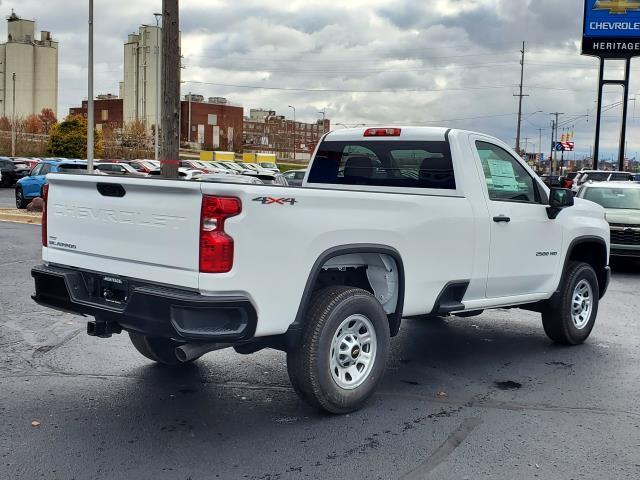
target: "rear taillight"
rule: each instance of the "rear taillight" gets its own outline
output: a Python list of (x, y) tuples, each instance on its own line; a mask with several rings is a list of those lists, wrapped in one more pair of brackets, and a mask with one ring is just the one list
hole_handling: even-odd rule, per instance
[(401, 136), (401, 128), (370, 128), (364, 131), (364, 137), (380, 137)]
[(47, 225), (47, 204), (49, 185), (45, 184), (42, 188), (42, 195), (43, 205), (41, 225), (42, 239), (42, 246), (48, 246)]
[(238, 198), (203, 195), (201, 213), (199, 269), (201, 273), (222, 273), (229, 272), (233, 266), (234, 246), (234, 240), (224, 230), (224, 223), (226, 219), (237, 215), (241, 213), (241, 202)]

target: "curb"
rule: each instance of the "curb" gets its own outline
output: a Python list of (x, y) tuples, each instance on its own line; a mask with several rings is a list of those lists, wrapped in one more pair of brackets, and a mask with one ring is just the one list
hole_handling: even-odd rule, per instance
[(0, 221), (7, 221), (9, 222), (26, 224), (41, 225), (41, 215), (37, 214), (35, 215), (26, 213), (22, 213), (14, 209), (10, 209), (4, 210), (0, 209)]

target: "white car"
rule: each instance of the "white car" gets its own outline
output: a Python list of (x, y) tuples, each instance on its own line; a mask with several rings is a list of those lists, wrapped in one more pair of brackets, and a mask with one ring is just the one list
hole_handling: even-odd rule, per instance
[[(183, 168), (185, 167), (178, 167), (178, 175), (181, 180), (192, 180), (197, 178), (204, 174), (202, 170)], [(149, 176), (161, 176), (161, 168), (149, 172)]]
[(572, 190), (575, 194), (579, 191), (581, 186), (588, 182), (598, 182), (621, 181), (633, 181), (634, 175), (628, 172), (618, 171), (592, 170), (581, 170), (573, 180), (572, 186)]
[(94, 166), (95, 169), (105, 174), (112, 175), (126, 175), (141, 176), (145, 176), (145, 174), (140, 172), (133, 167), (127, 163), (109, 162), (99, 163), (95, 163)]
[(126, 330), (134, 347), (149, 360), (172, 365), (191, 362), (210, 351), (230, 347), (245, 355), (267, 347), (286, 351), (289, 376), (296, 392), (309, 404), (328, 412), (343, 413), (358, 409), (372, 395), (385, 372), (392, 337), (398, 333), (404, 317), (474, 316), (486, 309), (517, 307), (541, 313), (543, 329), (552, 341), (573, 346), (588, 339), (609, 280), (609, 230), (603, 207), (573, 196), (569, 190), (547, 187), (507, 144), (489, 136), (468, 131), (426, 127), (344, 128), (324, 135), (312, 159), (301, 188), (269, 185), (164, 180), (153, 183), (139, 178), (51, 174), (43, 223), (43, 264), (33, 268), (36, 303), (94, 317), (88, 324), (88, 334), (103, 337)]

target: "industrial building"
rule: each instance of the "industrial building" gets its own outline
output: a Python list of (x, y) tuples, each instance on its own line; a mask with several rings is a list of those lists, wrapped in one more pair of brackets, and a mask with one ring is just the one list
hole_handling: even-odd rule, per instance
[(0, 43), (0, 115), (11, 118), (15, 114), (16, 118), (23, 118), (33, 114), (38, 114), (45, 108), (50, 108), (57, 116), (58, 94), (58, 43), (52, 40), (51, 32), (41, 30), (39, 40), (35, 36), (35, 21), (20, 18), (13, 11), (7, 19), (7, 43)]
[(187, 94), (181, 104), (181, 143), (187, 143), (199, 149), (208, 150), (240, 151), (242, 146), (243, 124), (243, 107), (230, 105), (226, 98), (220, 97), (209, 97), (206, 101), (202, 95)]
[[(142, 25), (137, 33), (130, 34), (124, 46), (124, 76), (120, 96), (123, 101), (123, 117), (125, 122), (140, 121), (144, 122), (150, 132), (156, 124), (156, 110), (158, 90), (160, 88), (158, 79), (161, 75), (162, 41), (162, 32), (161, 27)], [(161, 109), (157, 118), (161, 119)]]
[(308, 160), (323, 134), (330, 130), (330, 119), (324, 119), (318, 120), (314, 123), (305, 123), (286, 119), (284, 115), (277, 115), (275, 111), (262, 109), (250, 109), (249, 116), (244, 118), (243, 137), (243, 152), (275, 153), (278, 159), (287, 159)]
[[(106, 94), (102, 95), (98, 95), (94, 101), (95, 123), (96, 130), (110, 129), (115, 130), (123, 128), (123, 100), (117, 96), (112, 94)], [(69, 109), (69, 115), (81, 115), (86, 118), (87, 116), (87, 108), (88, 104), (87, 100), (83, 100), (80, 107), (73, 107)]]

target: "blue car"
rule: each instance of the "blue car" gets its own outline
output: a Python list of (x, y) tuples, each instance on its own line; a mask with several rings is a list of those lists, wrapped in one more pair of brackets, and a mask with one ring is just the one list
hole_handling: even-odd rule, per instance
[(23, 177), (17, 182), (15, 191), (16, 207), (23, 210), (29, 204), (31, 200), (40, 196), (42, 191), (42, 187), (47, 183), (46, 174), (60, 171), (61, 167), (65, 169), (81, 168), (86, 165), (86, 161), (80, 160), (56, 159), (42, 159), (31, 171), (28, 176)]

